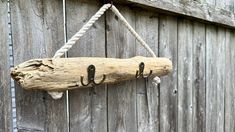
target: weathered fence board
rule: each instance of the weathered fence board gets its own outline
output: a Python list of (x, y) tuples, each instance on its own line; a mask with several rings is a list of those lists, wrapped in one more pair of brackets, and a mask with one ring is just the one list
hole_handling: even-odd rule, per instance
[(160, 132), (178, 131), (177, 130), (177, 114), (178, 110), (177, 105), (177, 96), (178, 98), (177, 89), (178, 91), (177, 83), (178, 73), (177, 69), (178, 69), (177, 63), (178, 63), (177, 59), (178, 55), (177, 50), (177, 35), (178, 37), (177, 19), (176, 17), (168, 16), (167, 16), (163, 14), (159, 16), (159, 55), (162, 56), (168, 57), (172, 60), (173, 66), (173, 70), (172, 74), (169, 75), (161, 78), (160, 91), (160, 121)]
[(185, 132), (192, 131), (192, 68), (193, 70), (192, 63), (192, 45), (193, 37), (192, 22), (189, 21), (184, 19), (179, 19), (178, 22), (178, 33), (179, 31), (178, 38), (178, 131), (181, 132)]
[(10, 83), (9, 70), (10, 66), (9, 59), (10, 56), (8, 46), (9, 42), (8, 41), (8, 32), (9, 34), (8, 25), (8, 20), (7, 16), (8, 14), (7, 5), (7, 1), (5, 0), (4, 1), (0, 1), (0, 33), (1, 31), (0, 40), (0, 84), (0, 132), (8, 132), (12, 131), (12, 122), (11, 117), (12, 119), (11, 102), (11, 92)]
[[(108, 103), (108, 131), (137, 131), (137, 127), (136, 106), (136, 81), (132, 80), (133, 81), (128, 81), (118, 84), (112, 85), (108, 85), (108, 99), (107, 97)], [(106, 34), (107, 32), (107, 53), (108, 57), (124, 58), (131, 57), (135, 55), (135, 40), (131, 33), (129, 32), (112, 12), (108, 12), (107, 15), (107, 26), (106, 24), (107, 29)], [(127, 7), (120, 6), (116, 7), (118, 8), (130, 24), (135, 28), (135, 18), (134, 11)]]
[(205, 0), (200, 2), (196, 1), (188, 0), (176, 0), (172, 2), (168, 0), (113, 0), (116, 2), (121, 2), (130, 6), (138, 6), (143, 7), (149, 9), (153, 9), (161, 11), (159, 12), (169, 13), (177, 15), (185, 16), (191, 19), (193, 18), (199, 20), (207, 21), (208, 22), (212, 22), (219, 25), (228, 27), (228, 26), (233, 28), (235, 27), (234, 18), (234, 13), (229, 11), (230, 10), (225, 10), (224, 6), (222, 6), (224, 8), (220, 8), (216, 6), (216, 3), (222, 3), (224, 2), (218, 2), (219, 0), (216, 2), (216, 0)]
[[(107, 114), (106, 91), (106, 86), (102, 85), (95, 88), (84, 89), (74, 90), (69, 92), (70, 110), (70, 131), (73, 132), (78, 132), (76, 131), (83, 132), (92, 131), (103, 132), (107, 131)], [(84, 35), (68, 53), (68, 57), (88, 56), (105, 57), (105, 28), (104, 17), (101, 17), (88, 32), (88, 33)], [(76, 0), (67, 1), (66, 7), (67, 17), (67, 25), (68, 25), (67, 29), (68, 39), (77, 32), (90, 18), (99, 8), (101, 6), (97, 0), (93, 1)]]
[[(12, 26), (14, 50), (15, 65), (32, 58), (51, 57), (58, 47), (63, 44), (63, 28), (62, 1), (58, 1), (54, 0), (50, 1), (45, 1), (41, 0), (37, 1), (21, 0), (23, 1), (11, 1), (12, 17)], [(47, 93), (26, 91), (16, 85), (16, 95), (17, 117), (17, 123), (18, 131), (67, 131), (66, 116), (66, 102), (65, 98), (58, 100), (53, 100)]]
[(235, 95), (235, 86), (234, 82), (235, 76), (235, 70), (234, 72), (235, 66), (235, 49), (234, 40), (235, 35), (233, 30), (227, 29), (226, 32), (226, 40), (225, 59), (225, 77), (223, 78), (226, 78), (225, 83), (225, 95), (224, 100), (225, 98), (225, 112), (224, 110), (225, 116), (225, 130), (223, 131), (227, 132), (231, 132), (235, 131), (235, 120), (234, 122), (235, 116), (235, 99), (234, 101)]
[(225, 29), (219, 28), (219, 29), (214, 26), (208, 26), (207, 24), (206, 40), (206, 44), (207, 48), (206, 55), (207, 62), (206, 69), (206, 81), (207, 79), (206, 88), (207, 86), (206, 93), (206, 131), (208, 131), (219, 132), (224, 131), (224, 88), (225, 88), (224, 84), (225, 76), (224, 78), (225, 72), (225, 64), (224, 60), (226, 60), (225, 55)]
[(206, 114), (205, 116), (206, 110), (206, 66), (205, 54), (206, 48), (205, 24), (194, 22), (193, 25), (193, 46), (192, 55), (193, 53), (192, 61), (193, 65), (192, 74), (192, 85), (193, 83), (192, 90), (192, 107), (193, 113), (192, 118), (193, 122), (192, 131), (196, 132), (200, 131), (201, 132), (206, 132), (205, 130), (205, 126)]
[[(137, 119), (138, 131), (141, 132), (158, 132), (159, 130), (159, 98), (158, 87), (154, 87), (154, 86), (151, 81), (151, 79), (138, 79), (136, 83), (136, 90), (137, 96), (136, 94)], [(139, 13), (140, 9), (136, 9), (135, 12), (135, 19), (136, 23), (135, 24), (136, 30), (139, 34), (153, 50), (157, 56), (158, 50), (158, 17), (156, 13), (151, 13), (143, 11), (144, 12)], [(136, 55), (149, 56), (150, 56), (147, 52), (145, 48), (143, 48), (137, 41), (136, 43)]]

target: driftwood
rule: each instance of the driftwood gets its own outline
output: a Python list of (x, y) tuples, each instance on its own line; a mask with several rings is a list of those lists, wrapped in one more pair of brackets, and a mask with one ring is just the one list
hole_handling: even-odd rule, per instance
[(105, 78), (102, 83), (110, 84), (108, 83), (114, 83), (126, 80), (131, 80), (136, 78), (136, 73), (139, 69), (139, 65), (142, 61), (145, 65), (143, 75), (147, 76), (150, 72), (152, 70), (151, 76), (161, 76), (166, 75), (172, 71), (172, 64), (170, 60), (166, 58), (149, 58), (138, 56), (131, 58), (127, 59), (107, 58), (86, 57), (72, 58), (59, 58), (53, 59), (49, 58), (45, 59), (36, 59), (30, 60), (20, 64), (11, 70), (11, 75), (14, 80), (21, 86), (26, 89), (31, 90), (61, 91), (92, 86), (92, 83), (87, 86), (83, 86), (81, 82), (81, 76), (85, 85), (88, 81), (88, 73), (87, 69), (91, 64), (95, 66), (95, 76), (94, 78), (95, 82), (100, 82), (105, 75)]

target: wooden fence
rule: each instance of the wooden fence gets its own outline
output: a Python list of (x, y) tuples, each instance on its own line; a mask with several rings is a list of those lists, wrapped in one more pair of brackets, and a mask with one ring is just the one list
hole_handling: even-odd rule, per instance
[[(160, 88), (153, 88), (151, 81), (135, 80), (113, 85), (102, 85), (95, 88), (81, 89), (69, 91), (68, 95), (59, 100), (54, 100), (45, 92), (38, 92), (26, 91), (16, 85), (16, 104), (17, 128), (20, 132), (28, 131), (69, 132), (85, 132), (89, 131), (106, 132), (137, 132), (225, 132), (231, 132), (235, 131), (235, 62), (235, 37), (234, 0), (198, 0), (194, 1), (180, 0), (159, 0), (155, 1), (145, 0), (114, 0), (114, 3), (128, 21), (158, 55), (162, 57), (169, 57), (173, 62), (174, 69), (172, 74), (161, 78)], [(63, 45), (65, 41), (77, 32), (103, 4), (97, 0), (67, 0), (64, 5), (62, 0), (12, 0), (10, 3), (12, 34), (14, 66), (31, 58), (39, 58), (52, 57), (56, 50)], [(92, 56), (126, 58), (138, 55), (149, 56), (112, 12), (108, 11), (92, 28), (68, 53), (68, 57)], [(7, 1), (3, 0), (0, 4), (0, 59), (0, 87), (0, 131), (12, 131), (11, 110), (11, 99), (9, 68), (8, 34)], [(63, 5), (66, 12), (64, 19)]]

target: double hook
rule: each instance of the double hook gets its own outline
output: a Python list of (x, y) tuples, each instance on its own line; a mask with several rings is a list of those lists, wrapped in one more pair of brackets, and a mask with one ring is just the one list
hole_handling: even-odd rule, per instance
[[(88, 77), (87, 84), (84, 83), (84, 78), (85, 77), (81, 76), (81, 82), (82, 86), (87, 86), (91, 84), (93, 86), (99, 85), (103, 83), (106, 78), (106, 75), (103, 75), (103, 77), (101, 81), (97, 83), (95, 81), (95, 73), (96, 69), (94, 65), (90, 65), (87, 69)], [(136, 76), (134, 77), (139, 78), (148, 78), (150, 75), (151, 77), (152, 71), (151, 69), (150, 72), (148, 76), (144, 76), (144, 71), (145, 65), (142, 61), (139, 65), (139, 70), (136, 71)]]
[(95, 71), (96, 69), (94, 65), (90, 65), (87, 69), (88, 77), (87, 83), (86, 85), (83, 81), (84, 77), (82, 75), (81, 78), (81, 84), (84, 86), (88, 86), (90, 84), (93, 86), (99, 85), (104, 82), (104, 81), (106, 77), (106, 75), (103, 75), (103, 79), (98, 83), (95, 82)]
[(145, 65), (142, 61), (139, 65), (139, 72), (137, 69), (136, 74), (136, 78), (147, 78), (151, 76), (152, 72), (152, 70), (150, 70), (150, 72), (148, 76), (144, 76), (144, 69)]

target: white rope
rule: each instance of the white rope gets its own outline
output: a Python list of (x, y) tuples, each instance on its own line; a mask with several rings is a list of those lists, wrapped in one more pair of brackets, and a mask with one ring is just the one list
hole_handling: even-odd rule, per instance
[(80, 38), (81, 37), (87, 32), (87, 30), (91, 28), (91, 26), (105, 13), (103, 12), (107, 11), (110, 7), (113, 12), (114, 12), (127, 28), (136, 38), (145, 49), (154, 57), (156, 57), (155, 53), (154, 53), (144, 40), (140, 37), (126, 20), (121, 14), (115, 6), (110, 4), (104, 4), (95, 15), (91, 17), (91, 18), (77, 33), (73, 36), (72, 36), (70, 40), (55, 53), (54, 58), (58, 58), (60, 57), (72, 47)]
[(58, 58), (60, 57), (72, 47), (80, 38), (81, 37), (86, 33), (88, 29), (90, 29), (93, 24), (103, 15), (106, 10), (110, 8), (111, 4), (107, 4), (103, 5), (95, 15), (91, 17), (89, 21), (73, 36), (72, 36), (70, 40), (68, 40), (68, 42), (63, 46), (55, 53), (54, 58)]
[[(155, 53), (152, 50), (142, 38), (136, 32), (126, 20), (114, 5), (108, 4), (106, 4), (102, 6), (94, 16), (92, 16), (88, 22), (73, 36), (69, 39), (67, 43), (60, 48), (55, 54), (53, 58), (58, 58), (65, 54), (76, 42), (77, 41), (87, 32), (87, 30), (91, 28), (92, 26), (104, 13), (106, 11), (110, 8), (114, 12), (124, 25), (132, 34), (140, 43), (153, 57), (156, 57)], [(62, 97), (63, 92), (48, 92), (54, 99), (58, 99)], [(153, 80), (154, 84), (156, 84), (156, 86), (159, 82), (160, 84), (159, 77), (155, 77)]]
[(157, 57), (156, 56), (155, 54), (145, 41), (141, 38), (131, 26), (122, 15), (115, 6), (112, 6), (111, 9), (118, 17), (123, 23), (127, 28), (140, 43), (153, 57)]

